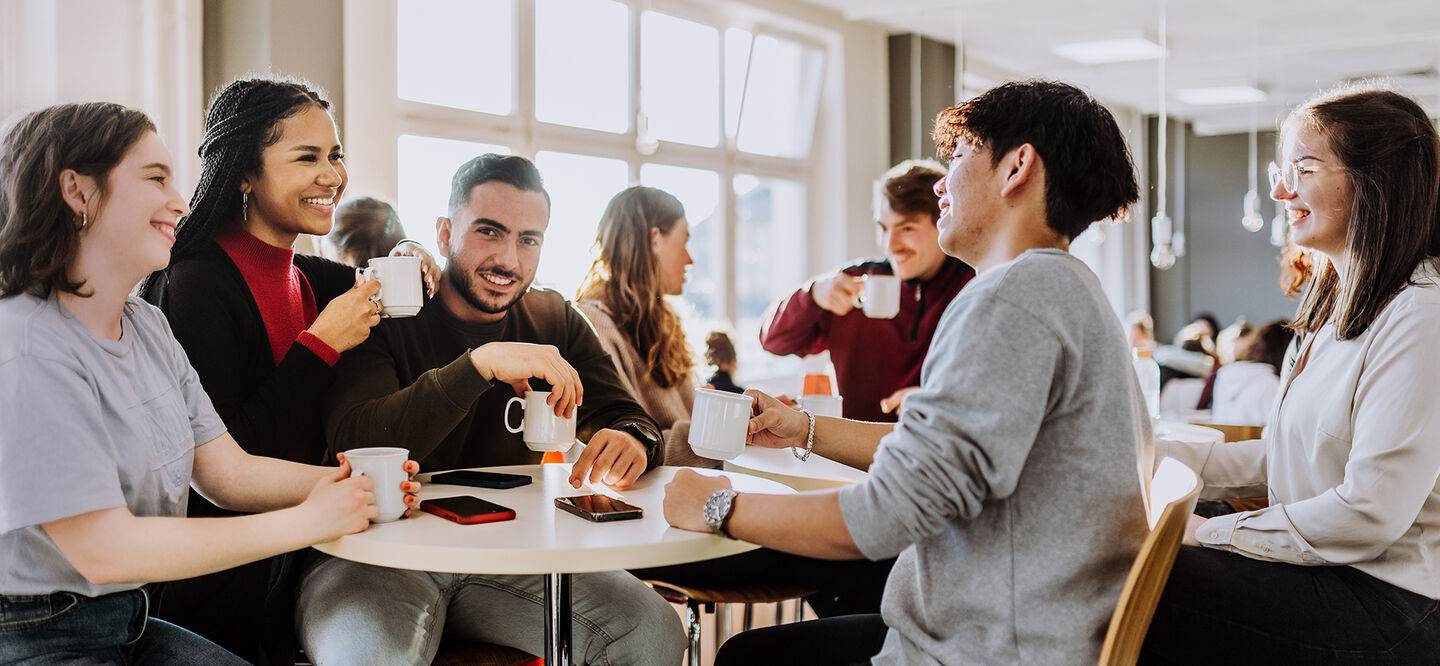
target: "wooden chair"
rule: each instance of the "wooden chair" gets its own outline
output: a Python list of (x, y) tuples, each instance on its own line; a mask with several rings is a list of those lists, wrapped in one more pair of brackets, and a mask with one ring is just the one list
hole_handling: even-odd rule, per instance
[(743, 624), (744, 631), (752, 628), (752, 603), (777, 603), (776, 625), (782, 621), (780, 602), (796, 599), (795, 621), (802, 620), (804, 604), (803, 597), (813, 594), (814, 590), (798, 586), (781, 584), (771, 585), (757, 584), (715, 589), (686, 587), (658, 580), (644, 580), (658, 593), (672, 603), (682, 603), (686, 606), (687, 634), (689, 641), (687, 662), (689, 666), (700, 666), (701, 627), (700, 610), (717, 614), (717, 626), (716, 647), (726, 639), (728, 631), (719, 627), (728, 627), (728, 615), (723, 606), (728, 603), (746, 603)]
[(1179, 548), (1201, 485), (1195, 473), (1182, 463), (1172, 458), (1165, 458), (1158, 467), (1149, 489), (1149, 520), (1151, 528), (1130, 570), (1108, 628), (1099, 662), (1101, 666), (1130, 666), (1136, 663), (1147, 631)]
[(544, 666), (543, 660), (522, 651), (509, 647), (483, 643), (447, 639), (443, 641), (431, 666)]

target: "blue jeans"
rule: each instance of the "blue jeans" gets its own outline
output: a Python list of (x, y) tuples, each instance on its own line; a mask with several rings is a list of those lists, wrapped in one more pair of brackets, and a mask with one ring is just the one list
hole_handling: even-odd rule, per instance
[(0, 664), (235, 664), (246, 663), (207, 640), (169, 623), (148, 618), (148, 599), (141, 589), (93, 597), (60, 591), (49, 595), (0, 596)]
[(1182, 546), (1148, 631), (1139, 664), (1353, 664), (1369, 666), (1379, 664), (1440, 664), (1440, 602), (1392, 585), (1349, 566), (1305, 566), (1256, 560), (1220, 550)]

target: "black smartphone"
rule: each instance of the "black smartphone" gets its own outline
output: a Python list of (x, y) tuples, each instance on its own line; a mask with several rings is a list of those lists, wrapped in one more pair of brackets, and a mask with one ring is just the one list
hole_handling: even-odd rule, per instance
[(420, 508), (425, 511), (460, 524), (477, 524), (515, 519), (516, 515), (514, 510), (474, 496), (454, 496), (421, 501)]
[(430, 483), (462, 485), (495, 489), (504, 489), (530, 484), (533, 479), (527, 475), (512, 474), (467, 470), (458, 470), (433, 474), (430, 478)]
[(558, 497), (553, 501), (558, 508), (594, 522), (605, 522), (641, 518), (644, 512), (641, 508), (601, 494), (591, 494), (579, 496)]

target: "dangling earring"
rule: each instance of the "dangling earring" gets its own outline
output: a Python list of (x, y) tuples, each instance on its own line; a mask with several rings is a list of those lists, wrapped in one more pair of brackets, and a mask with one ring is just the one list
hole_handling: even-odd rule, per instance
[(80, 227), (82, 231), (87, 227), (88, 223), (88, 217), (86, 211), (81, 212), (82, 219)]
[(242, 192), (242, 223), (248, 221), (248, 192)]

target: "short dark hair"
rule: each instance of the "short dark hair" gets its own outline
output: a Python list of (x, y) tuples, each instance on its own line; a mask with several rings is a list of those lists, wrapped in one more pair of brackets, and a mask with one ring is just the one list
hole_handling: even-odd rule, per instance
[(991, 153), (992, 166), (1017, 147), (1027, 143), (1033, 146), (1045, 168), (1046, 221), (1050, 228), (1072, 240), (1097, 220), (1126, 217), (1128, 207), (1138, 200), (1139, 191), (1128, 146), (1111, 112), (1088, 94), (1071, 85), (1053, 81), (1031, 80), (1002, 84), (937, 115), (933, 136), (942, 158), (947, 161), (961, 142), (982, 146)]
[(108, 196), (108, 176), (146, 132), (155, 132), (155, 125), (145, 113), (113, 103), (93, 102), (55, 105), (23, 116), (7, 131), (0, 145), (0, 298), (25, 293), (43, 297), (55, 290), (80, 295), (84, 281), (71, 281), (67, 271), (78, 250), (83, 223), (63, 198), (58, 175), (67, 168), (95, 180), (99, 188), (98, 210)]
[(1283, 364), (1284, 356), (1293, 336), (1287, 321), (1282, 319), (1267, 323), (1260, 327), (1246, 332), (1237, 343), (1236, 360), (1266, 363), (1275, 368), (1278, 374)]
[(878, 188), (877, 205), (883, 197), (883, 203), (898, 214), (923, 214), (929, 216), (933, 224), (939, 218), (938, 198), (934, 191), (935, 183), (946, 176), (944, 170), (940, 165), (930, 161), (906, 160), (888, 170), (883, 176)]
[(461, 165), (453, 175), (447, 215), (453, 218), (454, 214), (468, 204), (470, 194), (474, 187), (490, 182), (502, 182), (523, 191), (539, 192), (544, 196), (548, 209), (550, 205), (550, 196), (544, 187), (542, 175), (531, 161), (521, 156), (488, 153), (476, 157)]
[(1298, 123), (1306, 123), (1328, 140), (1350, 184), (1352, 198), (1346, 242), (1347, 259), (1344, 277), (1324, 258), (1312, 258), (1312, 283), (1299, 308), (1293, 328), (1313, 333), (1332, 320), (1337, 339), (1350, 340), (1362, 334), (1390, 301), (1408, 283), (1419, 262), (1440, 255), (1440, 145), (1435, 124), (1414, 99), (1367, 81), (1323, 92), (1293, 111), (1282, 126), (1282, 137)]
[(353, 259), (361, 265), (370, 258), (386, 256), (392, 248), (405, 238), (405, 232), (397, 212), (388, 202), (372, 197), (360, 197), (347, 200), (335, 209), (335, 225), (326, 239), (340, 252), (342, 262)]

